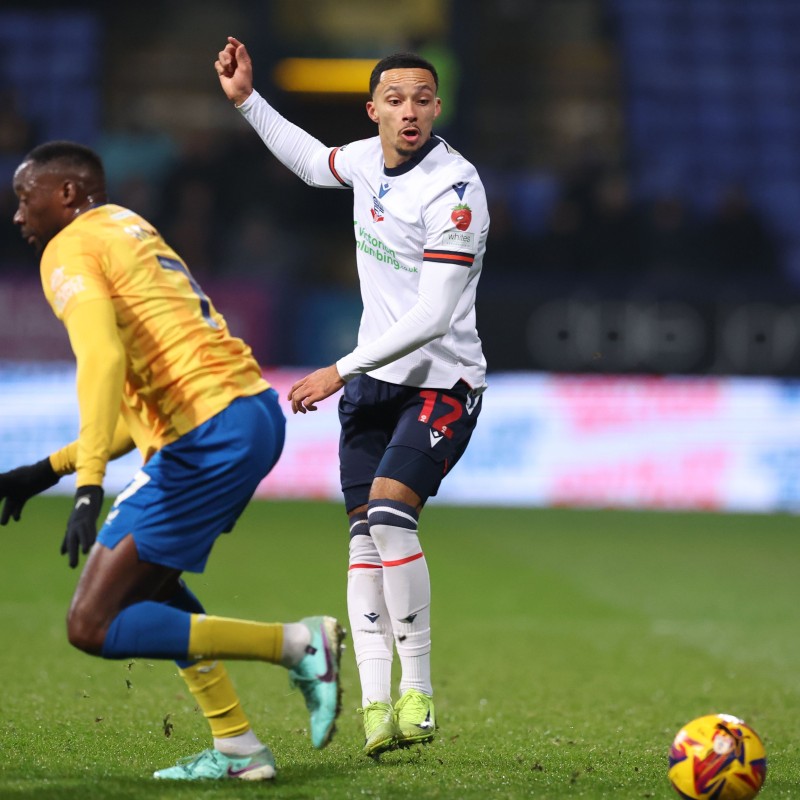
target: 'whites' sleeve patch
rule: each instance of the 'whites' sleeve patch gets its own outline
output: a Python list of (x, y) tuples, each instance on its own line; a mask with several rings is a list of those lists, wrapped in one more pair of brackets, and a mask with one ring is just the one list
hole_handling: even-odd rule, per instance
[(461, 250), (475, 252), (475, 233), (467, 231), (450, 230), (445, 232), (442, 237), (442, 245), (444, 248)]

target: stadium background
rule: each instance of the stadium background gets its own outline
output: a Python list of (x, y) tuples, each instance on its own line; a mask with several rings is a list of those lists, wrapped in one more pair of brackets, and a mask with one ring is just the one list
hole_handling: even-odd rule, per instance
[[(228, 32), (243, 38), (254, 55), (257, 85), (285, 114), (330, 145), (373, 134), (359, 94), (291, 91), (285, 58), (371, 58), (396, 49), (416, 48), (441, 65), (447, 115), (438, 131), (478, 165), (490, 199), (492, 230), (479, 297), (479, 326), (491, 370), (485, 412), (468, 455), (443, 488), (442, 500), (458, 502), (794, 511), (800, 500), (800, 394), (796, 380), (800, 371), (800, 98), (795, 76), (800, 65), (800, 6), (793, 0), (451, 0), (417, 0), (399, 5), (319, 0), (225, 3), (141, 3), (131, 7), (96, 3), (3, 5), (0, 23), (0, 470), (37, 458), (75, 435), (76, 423), (68, 342), (42, 297), (32, 256), (11, 223), (15, 202), (9, 179), (27, 148), (47, 138), (73, 138), (97, 147), (107, 162), (112, 199), (148, 215), (183, 256), (236, 332), (246, 338), (279, 386), (289, 383), (294, 371), (329, 363), (353, 344), (359, 311), (347, 196), (309, 189), (276, 162), (222, 97), (211, 65)], [(329, 402), (316, 416), (291, 420), (285, 462), (263, 487), (265, 495), (337, 498), (335, 405)], [(126, 461), (111, 474), (111, 490), (131, 474)]]

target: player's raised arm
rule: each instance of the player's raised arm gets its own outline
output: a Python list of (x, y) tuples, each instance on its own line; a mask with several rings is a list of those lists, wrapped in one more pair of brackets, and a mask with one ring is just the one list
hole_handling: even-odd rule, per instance
[(352, 188), (346, 179), (341, 174), (341, 164), (336, 157), (336, 148), (329, 147), (283, 117), (254, 89), (252, 60), (244, 45), (235, 37), (228, 37), (228, 43), (219, 53), (215, 66), (223, 91), (254, 129), (273, 154), (285, 165), (309, 185), (322, 188)]
[(225, 48), (219, 52), (215, 66), (222, 88), (226, 95), (237, 107), (242, 105), (253, 91), (253, 75), (252, 62), (244, 44), (235, 38), (229, 36)]

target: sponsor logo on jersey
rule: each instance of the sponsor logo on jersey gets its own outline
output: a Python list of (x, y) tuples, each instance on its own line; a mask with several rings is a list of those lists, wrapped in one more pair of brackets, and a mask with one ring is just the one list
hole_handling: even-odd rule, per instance
[[(361, 252), (373, 257), (378, 262), (388, 264), (396, 270), (412, 273), (417, 273), (419, 269), (415, 266), (408, 266), (402, 263), (398, 258), (394, 250), (390, 248), (378, 237), (373, 234), (365, 226), (359, 226), (357, 234), (357, 249)], [(354, 222), (358, 227), (358, 221)]]
[(391, 187), (387, 181), (380, 186), (378, 198), (382, 198), (390, 191)]
[(442, 239), (442, 246), (449, 249), (456, 249), (463, 248), (466, 250), (475, 251), (475, 232), (464, 232), (456, 230), (452, 230), (444, 233)]
[(465, 203), (460, 203), (453, 207), (450, 218), (451, 220), (459, 231), (466, 231), (470, 226), (472, 219), (472, 212), (470, 207)]
[(67, 278), (65, 274), (65, 266), (60, 266), (51, 274), (50, 287), (54, 294), (53, 306), (59, 312), (63, 311), (68, 301), (76, 294), (84, 290), (85, 288), (83, 276), (79, 275)]
[(157, 234), (153, 229), (147, 229), (137, 224), (133, 225), (125, 226), (124, 231), (126, 234), (141, 241), (143, 241)]

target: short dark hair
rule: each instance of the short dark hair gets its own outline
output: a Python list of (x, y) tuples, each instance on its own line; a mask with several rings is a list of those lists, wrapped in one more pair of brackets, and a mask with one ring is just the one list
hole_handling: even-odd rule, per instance
[(380, 82), (381, 74), (386, 70), (402, 68), (415, 68), (428, 70), (432, 74), (437, 92), (439, 85), (438, 73), (432, 63), (413, 52), (398, 52), (385, 57), (378, 62), (373, 69), (370, 76), (369, 89), (370, 97), (374, 94), (375, 89)]
[(34, 147), (25, 157), (23, 161), (29, 161), (38, 165), (45, 165), (54, 162), (60, 162), (66, 167), (70, 167), (79, 172), (85, 173), (92, 182), (104, 187), (105, 183), (105, 173), (102, 160), (98, 154), (89, 147), (70, 141), (50, 141)]

